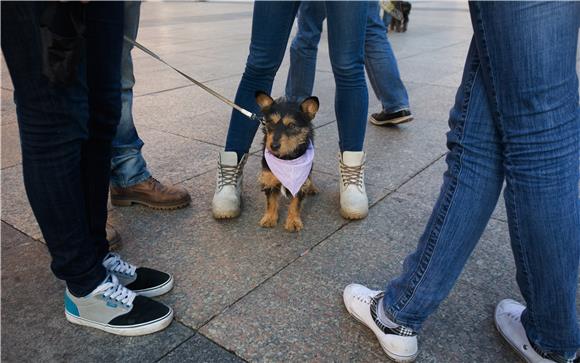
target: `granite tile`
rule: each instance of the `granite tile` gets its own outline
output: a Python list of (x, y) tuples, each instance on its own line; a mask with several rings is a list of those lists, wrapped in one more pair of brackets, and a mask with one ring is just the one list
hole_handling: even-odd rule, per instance
[(1, 99), (0, 102), (0, 106), (1, 110), (0, 113), (1, 125), (5, 125), (15, 123), (17, 122), (16, 111), (16, 107), (14, 103), (13, 95), (13, 91), (1, 87), (0, 92)]
[(9, 90), (13, 91), (14, 89), (10, 75), (4, 58), (2, 54), (0, 61), (1, 66), (0, 77), (0, 86), (2, 89)]
[[(348, 315), (343, 306), (341, 295), (342, 289), (350, 282), (362, 282), (374, 288), (380, 288), (400, 270), (404, 256), (413, 250), (416, 240), (428, 215), (428, 210), (408, 199), (393, 195), (379, 203), (368, 218), (360, 223), (346, 226), (319, 245), (307, 255), (296, 261), (246, 296), (201, 329), (202, 333), (248, 361), (361, 361), (382, 360), (386, 358), (372, 333)], [(483, 362), (516, 361), (516, 357), (495, 331), (492, 320), (493, 306), (499, 299), (514, 295), (513, 270), (509, 248), (496, 248), (507, 231), (502, 222), (493, 222), (492, 229), (487, 232), (450, 296), (427, 322), (420, 337), (421, 353), (418, 361), (449, 362), (479, 361)], [(485, 260), (485, 267), (481, 266), (480, 260)], [(490, 276), (489, 270), (498, 272)]]
[[(399, 189), (398, 192), (402, 193), (419, 202), (423, 203), (423, 205), (429, 208), (434, 205), (439, 195), (440, 189), (443, 183), (443, 175), (447, 168), (444, 156), (442, 158), (426, 169)], [(503, 194), (499, 197), (494, 213), (492, 214), (492, 218), (507, 222), (507, 214), (504, 201)]]
[(142, 152), (151, 173), (156, 177), (170, 183), (175, 184), (203, 173), (215, 167), (216, 160), (216, 156), (220, 149), (218, 147), (177, 135), (173, 134), (146, 128), (143, 128), (138, 131), (145, 144)]
[(1, 219), (34, 239), (41, 239), (42, 235), (33, 213), (30, 207), (24, 187), (21, 165), (16, 165), (2, 170), (1, 177), (2, 192), (1, 197), (2, 206), (1, 213)]
[[(410, 89), (411, 108), (415, 118), (412, 122), (395, 127), (378, 127), (368, 123), (366, 134), (365, 149), (367, 153), (366, 174), (366, 182), (385, 188), (394, 189), (439, 158), (445, 153), (445, 134), (447, 130), (447, 113), (453, 101), (453, 90), (433, 85)], [(317, 139), (318, 154), (325, 162), (315, 164), (315, 169), (334, 174), (338, 174), (337, 160), (339, 151), (338, 146), (338, 134), (335, 123), (317, 129)]]
[(44, 246), (24, 235), (5, 223), (2, 223), (2, 331), (1, 336), (3, 344), (2, 361), (11, 362), (33, 362), (78, 361), (88, 362), (101, 361), (120, 361), (133, 362), (152, 361), (163, 356), (194, 334), (192, 330), (174, 321), (167, 330), (156, 334), (140, 337), (120, 337), (96, 330), (71, 324), (66, 321), (63, 314), (63, 300), (64, 285), (53, 276), (49, 269), (50, 259)]
[[(278, 226), (269, 230), (257, 225), (263, 213), (265, 198), (257, 183), (260, 162), (258, 157), (251, 157), (245, 169), (243, 214), (238, 219), (217, 221), (211, 217), (211, 201), (215, 185), (215, 173), (210, 171), (183, 184), (191, 194), (193, 202), (190, 207), (178, 211), (161, 212), (139, 207), (112, 209), (109, 220), (123, 236), (122, 253), (136, 263), (156, 266), (173, 272), (177, 281), (174, 292), (164, 300), (176, 307), (179, 320), (189, 326), (196, 328), (224, 309), (332, 233), (347, 223), (340, 216), (338, 210), (338, 191), (336, 178), (322, 173), (315, 173), (314, 182), (322, 192), (318, 195), (305, 200), (302, 213), (304, 229), (297, 233), (285, 232), (283, 225), (287, 211), (287, 200), (281, 200), (280, 218)], [(371, 203), (383, 197), (387, 192), (381, 189), (369, 187)]]
[[(134, 116), (137, 126), (143, 125), (154, 129), (178, 134), (193, 139), (221, 146), (225, 145), (227, 132), (232, 109), (213, 96), (198, 87), (188, 87), (141, 97), (137, 97), (134, 101)], [(316, 85), (315, 92), (320, 91), (321, 113), (314, 121), (315, 126), (321, 125), (334, 119), (331, 97), (323, 91), (333, 81), (328, 74), (320, 73), (318, 81), (325, 86)], [(233, 100), (241, 77), (236, 76), (205, 83), (210, 87), (231, 100)], [(283, 95), (286, 79), (287, 69), (282, 68), (276, 80), (272, 93), (276, 97)], [(262, 133), (258, 131), (253, 141), (251, 149), (252, 153), (261, 149)], [(333, 116), (325, 117), (324, 114)], [(246, 122), (254, 122), (250, 120)]]
[(215, 362), (232, 363), (244, 362), (243, 360), (209, 340), (199, 333), (195, 335), (159, 361), (161, 363), (170, 363), (174, 362), (179, 363), (211, 363)]
[(20, 141), (17, 123), (10, 123), (8, 124), (3, 124), (1, 127), (1, 156), (1, 167), (2, 169), (16, 165), (21, 163), (21, 158)]

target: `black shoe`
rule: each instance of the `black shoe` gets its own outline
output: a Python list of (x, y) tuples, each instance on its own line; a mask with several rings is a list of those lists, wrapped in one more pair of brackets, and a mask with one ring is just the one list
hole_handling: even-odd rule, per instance
[(409, 109), (405, 109), (392, 113), (387, 113), (384, 111), (377, 113), (372, 114), (369, 120), (372, 123), (379, 126), (396, 125), (412, 121), (413, 117)]
[(174, 279), (170, 274), (153, 269), (142, 267), (137, 267), (123, 260), (119, 254), (110, 252), (103, 260), (103, 265), (109, 273), (113, 274), (118, 278), (122, 285), (140, 295), (150, 297), (160, 296), (168, 292), (172, 289)]

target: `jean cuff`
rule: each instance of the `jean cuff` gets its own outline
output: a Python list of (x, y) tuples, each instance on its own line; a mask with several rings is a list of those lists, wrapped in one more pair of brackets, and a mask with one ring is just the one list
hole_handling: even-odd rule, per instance
[(102, 264), (102, 261), (97, 259), (95, 266), (89, 271), (81, 276), (76, 277), (73, 279), (67, 279), (66, 284), (68, 289), (74, 296), (78, 297), (82, 297), (86, 296), (92, 292), (98, 286), (104, 281), (108, 274)]
[(123, 180), (123, 178), (115, 178), (111, 176), (110, 180), (110, 184), (115, 187), (123, 188), (127, 188), (136, 185), (145, 181), (150, 178), (152, 176), (150, 172), (146, 169), (137, 177), (133, 177), (127, 181)]
[(411, 329), (415, 332), (417, 332), (422, 328), (422, 323), (418, 323), (415, 319), (411, 319), (408, 317), (401, 316), (400, 312), (398, 312), (391, 306), (389, 306), (383, 298), (383, 310), (388, 319), (397, 324)]
[(404, 110), (409, 110), (410, 112), (410, 106), (406, 105), (402, 105), (391, 107), (386, 107), (383, 105), (382, 104), (383, 110), (384, 112), (389, 113), (395, 113)]

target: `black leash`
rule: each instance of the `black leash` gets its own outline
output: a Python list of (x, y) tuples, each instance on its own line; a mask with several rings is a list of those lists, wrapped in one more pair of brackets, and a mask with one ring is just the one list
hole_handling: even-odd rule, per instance
[(124, 40), (130, 43), (155, 59), (161, 62), (169, 67), (193, 83), (220, 100), (241, 113), (248, 118), (255, 121), (260, 122), (263, 126), (265, 123), (264, 118), (259, 116), (237, 105), (233, 102), (228, 99), (212, 89), (200, 82), (168, 63), (160, 57), (155, 53), (139, 43), (137, 41), (133, 40), (126, 36), (124, 36)]

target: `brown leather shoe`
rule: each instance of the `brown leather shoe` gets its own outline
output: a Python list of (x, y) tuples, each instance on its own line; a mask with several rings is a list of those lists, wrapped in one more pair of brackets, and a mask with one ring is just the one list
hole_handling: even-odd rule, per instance
[(109, 247), (110, 251), (117, 250), (121, 247), (121, 237), (117, 230), (111, 225), (107, 223), (106, 226), (106, 238), (109, 243)]
[(141, 183), (125, 188), (111, 186), (110, 190), (111, 198), (111, 203), (115, 206), (130, 206), (135, 203), (144, 205), (151, 208), (156, 209), (168, 210), (182, 208), (188, 205), (191, 200), (190, 196), (186, 189), (180, 186), (165, 185), (155, 179), (155, 178), (151, 177)]

